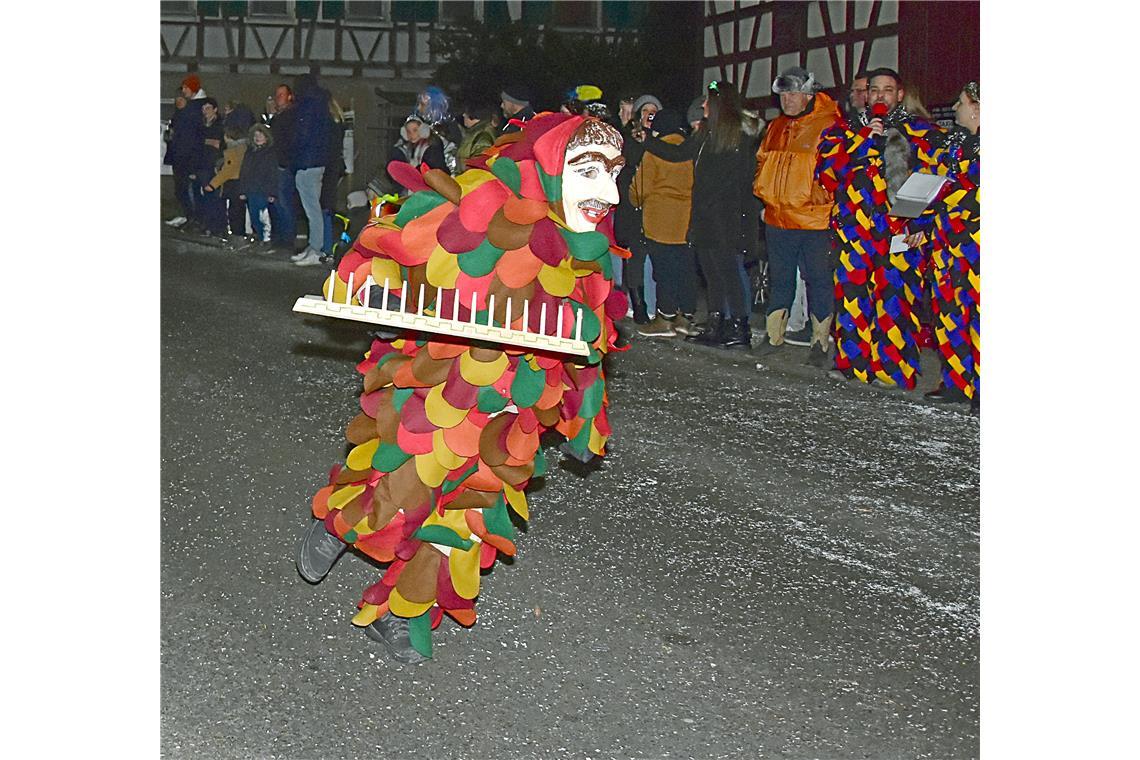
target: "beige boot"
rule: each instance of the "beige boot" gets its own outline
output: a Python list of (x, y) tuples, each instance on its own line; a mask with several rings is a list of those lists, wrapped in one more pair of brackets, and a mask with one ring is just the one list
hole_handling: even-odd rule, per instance
[(833, 317), (829, 315), (822, 320), (817, 320), (814, 316), (810, 316), (812, 331), (811, 341), (807, 363), (812, 366), (823, 367), (827, 364), (830, 331)]
[(779, 309), (767, 315), (766, 322), (766, 327), (768, 339), (768, 343), (773, 346), (779, 346), (784, 344), (784, 336), (789, 319), (790, 313), (788, 309)]

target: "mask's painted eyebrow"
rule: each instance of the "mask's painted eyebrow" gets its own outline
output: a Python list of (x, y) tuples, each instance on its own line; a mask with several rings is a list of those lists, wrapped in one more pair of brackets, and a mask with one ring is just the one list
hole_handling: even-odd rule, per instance
[(603, 164), (607, 170), (611, 170), (616, 167), (625, 165), (625, 158), (619, 155), (612, 160), (606, 158), (601, 152), (591, 151), (579, 155), (569, 161), (569, 165), (574, 166), (585, 163), (597, 162)]

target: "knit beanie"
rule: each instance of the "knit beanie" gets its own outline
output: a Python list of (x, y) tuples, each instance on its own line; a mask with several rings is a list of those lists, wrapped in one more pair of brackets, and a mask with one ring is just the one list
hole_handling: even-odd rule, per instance
[(201, 83), (197, 74), (190, 74), (182, 80), (181, 86), (187, 88), (196, 94), (201, 88)]
[(675, 133), (681, 133), (684, 126), (680, 113), (676, 111), (668, 109), (664, 109), (657, 112), (653, 120), (652, 126), (652, 130), (662, 136), (664, 136)]
[(704, 118), (704, 114), (703, 105), (706, 97), (702, 95), (695, 98), (690, 104), (687, 110), (686, 117), (687, 125), (699, 121)]
[(524, 108), (529, 106), (530, 98), (530, 92), (525, 88), (517, 85), (506, 88), (501, 91), (501, 99)]
[(663, 108), (661, 101), (653, 95), (645, 94), (636, 99), (633, 105), (633, 112), (635, 116), (639, 114), (643, 106), (647, 104), (654, 104), (659, 111)]

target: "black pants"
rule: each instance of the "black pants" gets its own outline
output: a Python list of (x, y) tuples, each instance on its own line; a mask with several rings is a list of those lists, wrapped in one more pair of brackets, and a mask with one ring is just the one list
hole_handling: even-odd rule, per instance
[(696, 291), (697, 275), (693, 250), (686, 244), (670, 244), (650, 240), (646, 241), (647, 252), (653, 264), (653, 276), (657, 286), (657, 312), (674, 315), (679, 311), (686, 314), (692, 314), (696, 307)]
[(708, 312), (722, 312), (726, 317), (737, 318), (748, 318), (750, 314), (742, 273), (742, 255), (735, 251), (699, 245), (696, 248), (696, 254), (705, 277), (708, 288)]
[(246, 225), (246, 203), (240, 196), (237, 182), (232, 181), (226, 183), (223, 187), (223, 196), (227, 203), (227, 210), (229, 227), (232, 234), (241, 236), (245, 235)]
[[(623, 285), (627, 290), (644, 289), (644, 280), (645, 262), (647, 254), (647, 241), (640, 236), (630, 245), (631, 257), (623, 262)], [(654, 276), (655, 282), (658, 277)]]

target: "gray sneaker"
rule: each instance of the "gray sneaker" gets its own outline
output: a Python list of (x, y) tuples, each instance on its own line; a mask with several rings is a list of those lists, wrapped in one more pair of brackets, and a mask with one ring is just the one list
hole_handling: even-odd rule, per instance
[(296, 252), (290, 256), (290, 261), (297, 262), (304, 258), (310, 253), (311, 249), (307, 247)]
[(394, 615), (387, 613), (365, 628), (365, 632), (369, 639), (383, 643), (391, 657), (399, 662), (406, 664), (413, 664), (422, 662), (428, 659), (411, 645), (408, 620)]
[(784, 335), (784, 342), (791, 345), (807, 347), (811, 346), (812, 330), (810, 325), (805, 325), (802, 329), (795, 331), (786, 331)]
[(313, 249), (307, 249), (302, 257), (292, 262), (297, 266), (316, 266), (321, 264), (321, 254)]
[(346, 551), (347, 546), (341, 539), (327, 531), (323, 520), (314, 519), (298, 547), (296, 565), (299, 573), (306, 581), (315, 584), (323, 580), (339, 558)]

